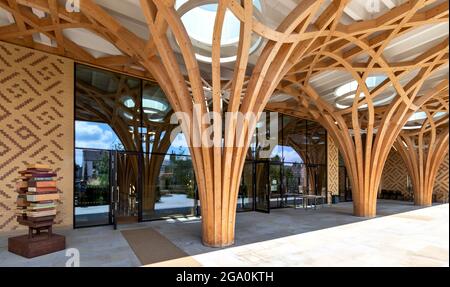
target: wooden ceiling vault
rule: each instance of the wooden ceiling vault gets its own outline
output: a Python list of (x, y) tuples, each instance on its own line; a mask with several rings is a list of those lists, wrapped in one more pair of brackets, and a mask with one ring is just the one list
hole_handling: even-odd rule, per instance
[[(377, 193), (384, 164), (389, 152), (400, 134), (403, 139), (409, 136), (402, 129), (412, 116), (422, 108), (430, 115), (434, 113), (433, 103), (439, 103), (440, 109), (448, 110), (448, 27), (444, 37), (439, 37), (404, 57), (392, 56), (393, 44), (397, 45), (419, 29), (448, 23), (448, 2), (436, 0), (394, 1), (381, 0), (387, 8), (369, 18), (354, 17), (349, 21), (349, 8), (365, 2), (357, 0), (285, 0), (276, 3), (289, 2), (291, 7), (274, 29), (256, 16), (254, 0), (191, 0), (199, 5), (218, 3), (212, 37), (210, 66), (197, 60), (191, 39), (174, 5), (175, 0), (139, 0), (139, 5), (146, 28), (144, 37), (132, 31), (110, 11), (97, 3), (106, 1), (80, 0), (81, 13), (70, 13), (56, 0), (0, 0), (0, 6), (14, 17), (14, 23), (0, 27), (0, 40), (10, 42), (64, 56), (86, 63), (154, 79), (164, 91), (175, 112), (187, 112), (187, 117), (181, 124), (186, 135), (192, 127), (200, 131), (213, 130), (214, 147), (203, 146), (190, 148), (197, 179), (202, 209), (203, 243), (212, 246), (226, 246), (234, 243), (235, 210), (239, 185), (246, 154), (255, 126), (246, 122), (239, 126), (233, 120), (224, 130), (220, 122), (187, 124), (186, 120), (193, 120), (194, 104), (199, 107), (198, 112), (225, 112), (260, 113), (265, 108), (315, 120), (324, 126), (338, 144), (351, 179), (355, 216), (375, 216)], [(96, 57), (66, 37), (63, 31), (70, 28), (84, 28), (112, 44), (120, 51), (121, 55)], [(324, 96), (320, 85), (322, 76), (330, 72), (341, 73), (358, 84), (353, 94), (344, 96), (348, 107), (340, 108)], [(234, 64), (221, 64), (221, 37), (227, 11), (231, 12), (240, 22), (240, 34)], [(431, 137), (430, 143), (439, 142), (441, 129), (431, 119), (428, 127), (424, 128)], [(249, 55), (254, 35), (262, 38), (264, 43), (256, 54)], [(51, 40), (52, 46), (35, 43), (32, 36), (37, 33)], [(381, 81), (374, 86), (368, 86), (368, 80), (375, 76), (381, 77)], [(285, 96), (281, 101), (274, 100), (274, 94)], [(36, 15), (36, 9), (45, 13), (40, 17)], [(238, 142), (242, 144), (237, 147), (227, 147)], [(424, 143), (419, 134), (419, 147)], [(191, 132), (187, 140), (194, 140)], [(423, 156), (419, 155), (419, 161), (423, 163)], [(429, 164), (438, 163), (433, 158)], [(226, 145), (221, 148), (222, 139)]]

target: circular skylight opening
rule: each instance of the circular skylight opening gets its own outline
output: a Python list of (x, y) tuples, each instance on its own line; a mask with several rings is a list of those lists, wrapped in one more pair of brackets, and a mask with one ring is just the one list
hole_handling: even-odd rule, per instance
[[(408, 122), (417, 121), (422, 121), (426, 119), (427, 119), (427, 115), (425, 112), (421, 111), (413, 114), (408, 120)], [(447, 114), (446, 112), (438, 112), (432, 117), (435, 119), (437, 119)]]
[(135, 106), (135, 102), (131, 97), (127, 96), (123, 98), (123, 104), (128, 108), (134, 108)]
[[(335, 104), (336, 108), (343, 109), (350, 108), (356, 95), (356, 92), (358, 88), (358, 81), (352, 81), (342, 85), (335, 90), (334, 94), (336, 95)], [(383, 82), (386, 78), (385, 76), (374, 76), (366, 78), (366, 85), (369, 90), (374, 88)], [(393, 94), (374, 102), (374, 106), (378, 106), (389, 102), (396, 96)], [(360, 99), (364, 99), (366, 95), (362, 92), (360, 94)], [(367, 104), (359, 106), (359, 109), (367, 108)]]
[(159, 113), (164, 112), (169, 108), (167, 104), (165, 103), (160, 102), (160, 101), (149, 98), (144, 97), (143, 100), (143, 109), (144, 113), (149, 114), (155, 114)]
[[(424, 111), (421, 111), (414, 113), (408, 120), (409, 125), (405, 125), (402, 130), (412, 130), (421, 129), (422, 127), (423, 122), (427, 119), (427, 115)], [(448, 112), (437, 112), (433, 117), (434, 120), (438, 120), (446, 116), (448, 116)], [(417, 124), (419, 121), (420, 125)]]
[(125, 111), (122, 111), (123, 118), (124, 117), (126, 118), (124, 119), (132, 120), (134, 119), (133, 115)]
[[(208, 63), (212, 63), (212, 50), (214, 29), (218, 6), (218, 1), (213, 0), (200, 2), (203, 3), (196, 6), (195, 1), (181, 0), (175, 1), (175, 8), (179, 13), (184, 26), (193, 44), (196, 58), (200, 61)], [(238, 19), (228, 8), (225, 13), (221, 39), (221, 54), (220, 63), (234, 62), (237, 58), (237, 48), (239, 43), (240, 33), (240, 27), (241, 23)], [(250, 53), (255, 52), (262, 43), (262, 38), (257, 35), (252, 35)], [(254, 17), (261, 18), (261, 5), (260, 0), (253, 0), (256, 12)]]
[[(218, 4), (206, 4), (208, 5), (199, 6), (192, 9), (182, 16), (181, 20), (185, 26), (188, 33), (191, 38), (207, 45), (212, 45), (213, 40), (212, 37), (214, 29), (215, 19), (218, 7)], [(225, 14), (223, 27), (221, 45), (228, 45), (233, 44), (239, 41), (240, 29), (240, 21), (235, 17), (233, 13), (227, 10)]]

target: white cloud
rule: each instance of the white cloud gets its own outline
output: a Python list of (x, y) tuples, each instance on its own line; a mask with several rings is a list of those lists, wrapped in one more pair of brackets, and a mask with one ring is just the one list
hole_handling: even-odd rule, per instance
[(106, 149), (110, 149), (114, 143), (118, 141), (118, 138), (109, 126), (105, 124), (86, 122), (77, 121), (75, 126), (76, 134), (76, 142), (75, 144), (77, 148), (85, 148)]

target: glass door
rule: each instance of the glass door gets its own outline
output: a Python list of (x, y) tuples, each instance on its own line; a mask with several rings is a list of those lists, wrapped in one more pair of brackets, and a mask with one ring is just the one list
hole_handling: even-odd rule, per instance
[(254, 196), (253, 173), (253, 168), (254, 166), (252, 162), (247, 162), (244, 166), (243, 172), (241, 178), (241, 182), (239, 190), (237, 205), (237, 211), (252, 211), (254, 208)]
[(280, 208), (284, 206), (285, 183), (282, 182), (282, 176), (281, 172), (282, 172), (281, 164), (277, 163), (268, 163), (269, 175), (268, 180), (269, 178), (269, 192), (270, 204), (270, 208)]
[(113, 171), (114, 171), (113, 193), (114, 203), (113, 202), (114, 210), (114, 224), (123, 224), (136, 223), (140, 220), (139, 216), (140, 212), (140, 198), (142, 185), (141, 182), (141, 168), (142, 162), (141, 157), (138, 153), (126, 152), (116, 152)]
[(269, 190), (269, 166), (268, 162), (255, 162), (255, 172), (254, 176), (255, 184), (255, 210), (257, 211), (269, 213), (270, 212), (269, 199), (270, 194)]
[(107, 225), (111, 223), (110, 203), (111, 199), (110, 186), (110, 171), (111, 153), (108, 151), (89, 149), (75, 149), (74, 199), (74, 228), (102, 225)]

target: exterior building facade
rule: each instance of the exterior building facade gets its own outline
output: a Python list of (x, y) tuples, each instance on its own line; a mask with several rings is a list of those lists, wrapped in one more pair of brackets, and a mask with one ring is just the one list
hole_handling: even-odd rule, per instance
[[(315, 195), (330, 203), (340, 200), (353, 200), (354, 216), (376, 217), (377, 198), (384, 197), (414, 201), (416, 205), (429, 206), (434, 201), (448, 201), (448, 142), (448, 1), (411, 1), (380, 5), (377, 10), (363, 10), (365, 1), (299, 1), (295, 5), (278, 1), (140, 1), (125, 9), (116, 3), (98, 3), (92, 0), (79, 0), (79, 6), (64, 6), (56, 1), (17, 1), (0, 1), (0, 164), (0, 231), (19, 229), (15, 221), (14, 192), (17, 172), (32, 163), (50, 164), (59, 174), (61, 201), (57, 216), (57, 224), (79, 227), (151, 220), (174, 216), (202, 215), (202, 241), (207, 246), (222, 247), (234, 244), (236, 211), (270, 212), (271, 208), (287, 207), (297, 194)], [(261, 115), (277, 112), (274, 131), (269, 128), (272, 118)], [(272, 9), (275, 2), (279, 2), (280, 9)]]

